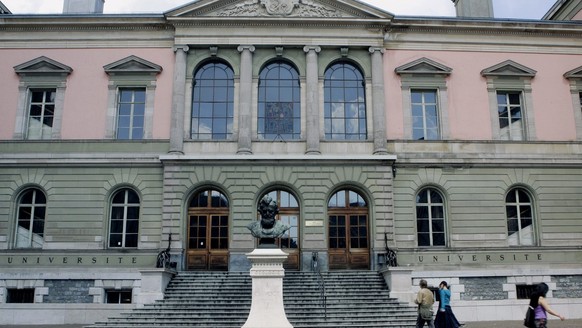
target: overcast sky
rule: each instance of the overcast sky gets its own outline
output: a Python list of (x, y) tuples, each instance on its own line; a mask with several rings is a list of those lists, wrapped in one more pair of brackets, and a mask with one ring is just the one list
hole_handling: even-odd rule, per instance
[[(451, 0), (360, 0), (397, 15), (432, 16), (455, 16), (454, 6)], [(495, 18), (514, 18), (537, 19), (542, 17), (557, 0), (494, 0)], [(161, 13), (191, 2), (191, 0), (106, 0), (104, 13), (142, 13), (147, 12)], [(37, 13), (41, 14), (62, 12), (63, 0), (1, 0), (14, 14)]]

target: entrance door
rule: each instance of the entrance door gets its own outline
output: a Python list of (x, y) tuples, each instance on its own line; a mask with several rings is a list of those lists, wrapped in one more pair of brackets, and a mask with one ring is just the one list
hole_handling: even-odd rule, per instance
[(215, 190), (207, 190), (199, 193), (192, 199), (188, 213), (188, 234), (187, 267), (190, 270), (228, 270), (229, 255), (228, 251), (229, 235), (229, 208), (228, 201), (225, 195)]
[(356, 270), (369, 269), (370, 257), (368, 237), (368, 207), (362, 196), (355, 192), (350, 190), (341, 190), (332, 196), (328, 204), (329, 265), (330, 269), (352, 269)]

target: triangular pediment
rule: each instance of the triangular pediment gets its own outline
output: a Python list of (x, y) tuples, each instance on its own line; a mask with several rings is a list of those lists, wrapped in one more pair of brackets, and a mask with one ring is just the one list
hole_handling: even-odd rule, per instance
[(444, 65), (427, 58), (423, 57), (407, 64), (398, 67), (394, 70), (398, 74), (429, 74), (450, 75), (453, 69)]
[(38, 74), (36, 75), (44, 74), (48, 75), (63, 74), (69, 75), (73, 70), (72, 68), (49, 58), (44, 56), (39, 57), (16, 66), (14, 66), (15, 72), (18, 74)]
[(129, 74), (134, 73), (159, 73), (162, 71), (162, 67), (158, 65), (136, 56), (133, 55), (104, 66), (105, 72), (109, 74), (114, 73), (116, 74), (123, 73)]
[(359, 1), (351, 0), (198, 0), (172, 10), (165, 14), (169, 17), (260, 17), (285, 18), (353, 18), (384, 19), (392, 19), (393, 15), (382, 10)]
[(501, 63), (485, 69), (480, 73), (484, 76), (500, 76), (523, 77), (533, 77), (536, 75), (537, 71), (515, 62), (511, 60), (508, 60)]
[(10, 10), (0, 1), (0, 14), (11, 14)]
[(564, 76), (565, 78), (570, 79), (578, 79), (582, 78), (582, 66), (579, 67), (565, 73)]

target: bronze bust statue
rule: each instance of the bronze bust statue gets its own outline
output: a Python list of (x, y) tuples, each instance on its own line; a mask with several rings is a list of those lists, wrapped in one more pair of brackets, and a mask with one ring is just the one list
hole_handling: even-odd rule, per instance
[(275, 218), (279, 211), (277, 202), (267, 195), (265, 195), (259, 203), (257, 209), (261, 216), (261, 220), (250, 223), (247, 227), (250, 231), (253, 237), (261, 239), (273, 239), (273, 244), (275, 238), (279, 238), (290, 228)]

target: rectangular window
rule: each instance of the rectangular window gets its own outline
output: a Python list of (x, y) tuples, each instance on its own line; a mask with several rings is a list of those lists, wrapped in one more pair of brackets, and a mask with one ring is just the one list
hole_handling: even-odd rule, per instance
[(105, 303), (110, 304), (131, 304), (132, 302), (132, 290), (130, 289), (123, 290), (106, 290), (105, 293)]
[(122, 140), (143, 139), (146, 98), (146, 88), (124, 88), (119, 89), (117, 123), (117, 131), (116, 138)]
[(537, 287), (537, 285), (516, 285), (516, 289), (517, 299), (530, 299), (531, 295), (536, 291)]
[(30, 89), (29, 96), (27, 130), (27, 139), (34, 140), (51, 139), (55, 112), (55, 107), (56, 89)]
[(412, 123), (412, 132), (414, 140), (440, 140), (439, 123), (439, 118), (437, 96), (437, 90), (411, 90)]
[(9, 303), (34, 303), (34, 298), (35, 290), (34, 288), (18, 289), (9, 289), (11, 288), (7, 289), (7, 297), (6, 302)]
[(501, 140), (525, 140), (525, 135), (523, 117), (523, 109), (521, 92), (517, 92), (497, 91), (497, 97), (500, 133)]

